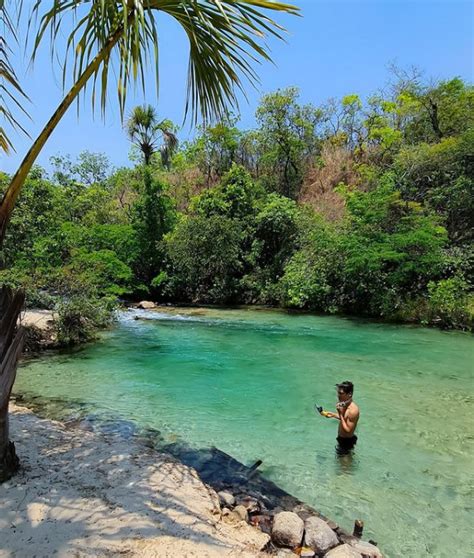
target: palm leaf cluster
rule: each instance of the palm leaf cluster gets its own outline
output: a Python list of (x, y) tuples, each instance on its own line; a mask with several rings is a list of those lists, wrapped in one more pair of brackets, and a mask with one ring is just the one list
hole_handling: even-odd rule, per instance
[[(150, 105), (136, 106), (127, 121), (126, 129), (129, 137), (133, 144), (139, 148), (143, 155), (145, 164), (149, 164), (153, 154), (159, 150), (163, 166), (169, 169), (170, 159), (178, 146), (178, 140), (171, 128), (171, 123), (166, 120), (159, 121), (157, 115), (156, 110)], [(158, 147), (158, 143), (160, 136), (163, 138), (163, 143)]]
[[(283, 28), (265, 14), (262, 9), (282, 11), (295, 14), (299, 11), (296, 7), (276, 1), (264, 0), (93, 0), (89, 3), (82, 0), (51, 0), (51, 7), (41, 15), (46, 0), (36, 0), (32, 13), (39, 16), (38, 30), (34, 40), (33, 58), (45, 35), (49, 31), (52, 49), (61, 44), (59, 38), (64, 26), (68, 37), (64, 58), (63, 75), (64, 83), (71, 65), (73, 81), (77, 82), (82, 73), (99, 56), (94, 73), (91, 102), (96, 102), (96, 92), (100, 91), (100, 107), (105, 111), (109, 76), (114, 68), (117, 76), (117, 92), (120, 111), (123, 118), (128, 88), (137, 81), (145, 90), (145, 69), (151, 60), (154, 67), (157, 89), (159, 84), (159, 47), (157, 14), (162, 13), (176, 20), (185, 32), (189, 42), (189, 61), (186, 112), (192, 114), (195, 121), (200, 114), (205, 121), (224, 115), (229, 104), (236, 107), (238, 90), (243, 91), (243, 80), (254, 84), (259, 80), (253, 66), (256, 61), (269, 59), (268, 49), (262, 42), (267, 35), (282, 38)], [(74, 19), (72, 32), (70, 16)]]
[[(20, 102), (20, 98), (24, 100), (26, 96), (19, 82), (15, 72), (10, 62), (11, 49), (8, 45), (7, 37), (11, 39), (13, 42), (18, 43), (13, 16), (7, 10), (4, 0), (0, 0), (0, 119), (0, 151), (9, 152), (14, 148), (5, 126), (15, 129), (19, 129), (26, 133), (26, 131), (15, 116), (17, 112), (21, 112), (26, 113)], [(21, 1), (17, 6), (18, 14), (21, 9)]]

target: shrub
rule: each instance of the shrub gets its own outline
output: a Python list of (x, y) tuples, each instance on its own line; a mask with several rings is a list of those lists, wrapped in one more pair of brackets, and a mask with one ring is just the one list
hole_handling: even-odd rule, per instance
[(112, 323), (114, 316), (115, 302), (110, 298), (95, 299), (84, 295), (78, 295), (62, 301), (58, 304), (56, 309), (58, 316), (55, 325), (57, 332), (58, 343), (63, 346), (72, 346), (92, 340), (96, 337), (98, 329), (104, 328), (108, 326)]

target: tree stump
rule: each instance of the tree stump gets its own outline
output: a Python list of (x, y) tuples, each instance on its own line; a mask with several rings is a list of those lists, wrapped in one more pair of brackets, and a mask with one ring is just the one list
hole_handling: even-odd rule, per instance
[(24, 293), (20, 291), (14, 292), (8, 287), (3, 286), (0, 291), (0, 483), (9, 479), (19, 469), (19, 460), (16, 454), (14, 444), (9, 439), (9, 423), (8, 410), (11, 391), (16, 377), (17, 363), (22, 350), (25, 332), (22, 327), (17, 327), (17, 320), (24, 303)]

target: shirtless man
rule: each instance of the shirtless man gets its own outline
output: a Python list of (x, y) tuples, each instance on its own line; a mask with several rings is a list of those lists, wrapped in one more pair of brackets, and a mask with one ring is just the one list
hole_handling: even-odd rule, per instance
[(327, 416), (339, 420), (338, 434), (337, 439), (338, 445), (336, 449), (337, 453), (341, 455), (349, 453), (356, 445), (357, 439), (355, 432), (360, 413), (359, 408), (352, 399), (354, 387), (351, 381), (345, 381), (336, 385), (339, 403), (336, 406), (337, 413), (328, 413)]

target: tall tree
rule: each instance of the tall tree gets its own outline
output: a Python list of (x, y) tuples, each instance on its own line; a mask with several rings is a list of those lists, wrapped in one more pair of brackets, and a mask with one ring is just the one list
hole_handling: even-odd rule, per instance
[[(64, 85), (72, 62), (72, 86), (26, 155), (4, 194), (0, 207), (0, 247), (3, 242), (7, 225), (28, 173), (48, 139), (67, 110), (92, 78), (92, 102), (94, 106), (96, 87), (100, 88), (100, 103), (103, 113), (106, 107), (109, 74), (112, 70), (112, 60), (117, 61), (117, 93), (121, 116), (124, 112), (128, 85), (138, 82), (145, 86), (145, 65), (150, 58), (154, 59), (157, 85), (159, 80), (157, 14), (162, 13), (171, 17), (183, 28), (189, 42), (189, 66), (186, 114), (191, 113), (195, 121), (199, 114), (206, 120), (224, 116), (229, 105), (237, 105), (237, 91), (243, 89), (242, 76), (253, 83), (258, 79), (253, 66), (256, 58), (270, 59), (267, 48), (261, 41), (268, 34), (281, 37), (282, 27), (263, 13), (261, 8), (296, 14), (299, 10), (291, 5), (269, 0), (114, 0), (93, 0), (87, 3), (82, 0), (53, 0), (48, 11), (42, 12), (45, 2), (34, 2), (30, 22), (39, 16), (39, 26), (34, 40), (33, 59), (49, 30), (53, 51), (62, 30), (73, 24), (66, 43), (63, 70)], [(19, 336), (3, 336), (2, 355), (6, 355), (0, 373), (3, 398), (8, 391), (3, 389), (13, 384), (16, 371), (16, 360), (11, 357)], [(0, 462), (5, 465), (2, 477), (7, 478), (14, 468), (15, 459), (7, 459), (10, 446), (8, 442), (8, 397), (0, 412)], [(17, 319), (18, 297), (4, 297), (5, 303), (0, 306), (8, 331), (14, 331)], [(0, 65), (2, 82), (7, 81), (18, 91), (12, 66)], [(0, 0), (0, 13), (3, 21), (10, 21), (6, 7), (14, 8), (22, 4), (12, 0)], [(0, 149), (7, 151), (11, 144), (2, 128), (0, 135)], [(0, 43), (0, 57), (5, 58), (4, 39)], [(12, 112), (1, 112), (16, 127), (15, 121), (8, 118)], [(15, 26), (9, 25), (8, 30), (12, 33)]]
[[(178, 141), (176, 136), (173, 132), (171, 122), (167, 120), (158, 121), (156, 110), (150, 105), (136, 106), (127, 120), (126, 130), (130, 140), (141, 152), (143, 156), (145, 165), (149, 165), (153, 154), (159, 150), (163, 167), (169, 169), (171, 158), (178, 146)], [(157, 145), (160, 137), (162, 138), (163, 142), (160, 146)]]

